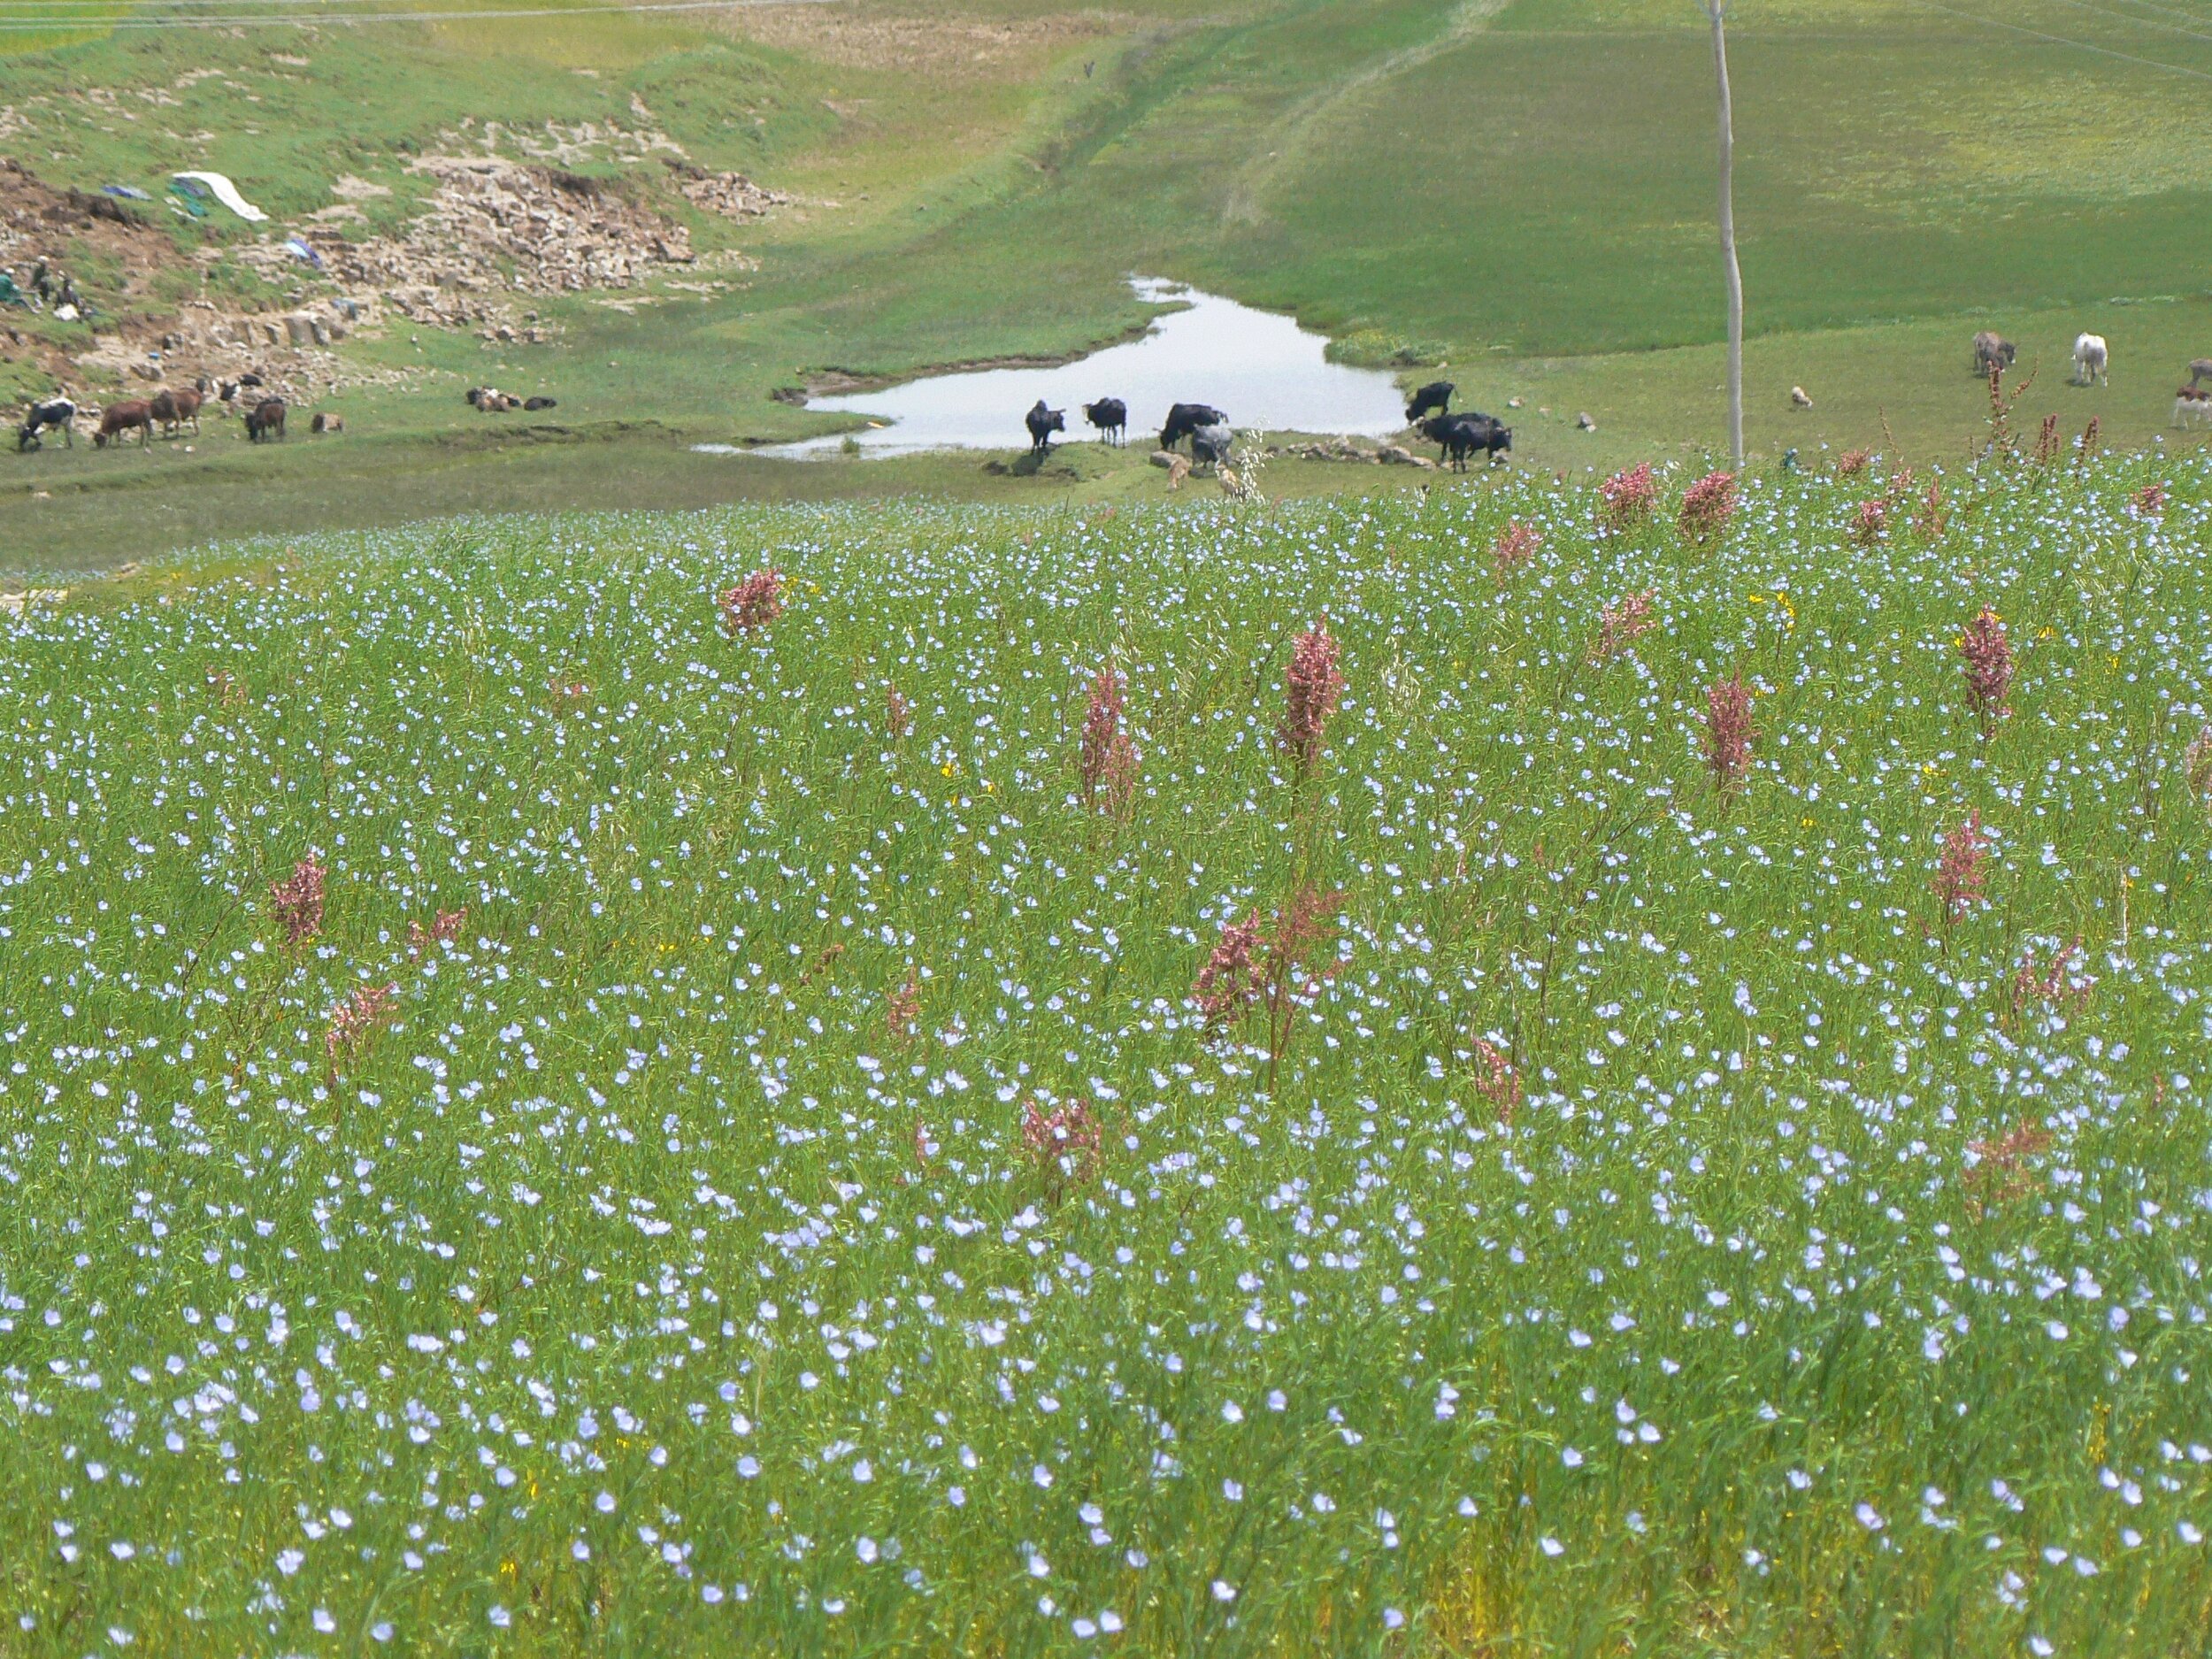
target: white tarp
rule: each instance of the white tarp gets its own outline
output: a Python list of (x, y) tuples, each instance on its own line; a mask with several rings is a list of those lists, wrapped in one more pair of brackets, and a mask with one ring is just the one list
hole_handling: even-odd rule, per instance
[(251, 222), (262, 222), (267, 219), (267, 214), (245, 200), (228, 176), (211, 172), (194, 171), (174, 173), (176, 179), (196, 182), (204, 186), (225, 206), (242, 219)]

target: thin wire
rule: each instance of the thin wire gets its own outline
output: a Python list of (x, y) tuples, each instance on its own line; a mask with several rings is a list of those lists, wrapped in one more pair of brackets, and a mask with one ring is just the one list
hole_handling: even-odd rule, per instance
[[(565, 6), (352, 13), (334, 12), (291, 16), (242, 15), (174, 18), (105, 17), (94, 13), (39, 18), (0, 17), (0, 32), (55, 31), (73, 28), (139, 29), (150, 30), (257, 27), (301, 27), (314, 26), (567, 17), (592, 13), (641, 14), (741, 10), (758, 5), (789, 4), (795, 0), (640, 0), (635, 4), (583, 4)], [(795, 0), (799, 4), (828, 4), (830, 0)], [(290, 0), (296, 4), (310, 4), (312, 0)]]
[(2193, 21), (2206, 21), (2205, 15), (2200, 12), (2184, 11), (2170, 6), (2154, 4), (2153, 0), (2124, 0), (2124, 3), (2171, 16), (2185, 18)]
[(2142, 57), (2007, 22), (1939, 4), (1939, 0), (1905, 0), (1909, 4), (1987, 27), (1992, 27), (2051, 43), (2064, 45), (2135, 64), (2202, 80), (2212, 81), (2212, 73)]
[(2212, 35), (2149, 19), (2110, 11), (2085, 0), (2048, 0), (2052, 4), (2063, 4), (2091, 12), (2109, 20), (2151, 29), (2163, 30), (2200, 41), (2212, 42)]

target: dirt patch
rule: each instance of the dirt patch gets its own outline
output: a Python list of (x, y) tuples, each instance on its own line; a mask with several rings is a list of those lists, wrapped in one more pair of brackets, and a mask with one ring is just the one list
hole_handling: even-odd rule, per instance
[[(157, 303), (152, 292), (156, 279), (185, 258), (165, 230), (116, 198), (47, 185), (16, 161), (0, 161), (0, 265), (25, 282), (42, 260), (57, 282), (65, 272), (74, 276), (94, 306), (92, 339), (73, 349), (18, 326), (28, 313), (0, 310), (0, 351), (31, 363), (90, 409), (104, 396), (145, 395), (161, 386), (235, 379), (250, 370), (264, 377), (266, 393), (301, 402), (386, 375), (349, 373), (329, 348), (364, 321), (369, 308), (358, 301), (325, 302), (289, 314), (245, 314), (203, 299)], [(97, 287), (86, 277), (88, 265), (103, 273)]]
[(712, 15), (714, 26), (737, 36), (841, 66), (876, 71), (923, 72), (950, 78), (987, 78), (1015, 60), (1078, 41), (1124, 32), (1131, 20), (1107, 12), (1007, 19), (973, 18), (867, 16), (822, 4), (749, 6)]
[(16, 160), (0, 160), (0, 266), (21, 273), (42, 259), (58, 271), (75, 262), (112, 260), (127, 272), (126, 300), (144, 293), (164, 253), (173, 254), (173, 242), (165, 232), (127, 204), (110, 196), (48, 186)]

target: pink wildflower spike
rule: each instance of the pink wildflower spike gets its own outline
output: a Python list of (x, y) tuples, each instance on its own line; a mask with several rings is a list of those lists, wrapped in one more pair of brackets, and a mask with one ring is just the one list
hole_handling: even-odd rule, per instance
[(1651, 465), (1647, 462), (1612, 475), (1600, 486), (1601, 519), (1613, 529), (1627, 529), (1648, 520), (1657, 501), (1657, 488)]
[(2014, 674), (2014, 657), (2001, 618), (1993, 608), (1985, 605), (1960, 635), (1957, 644), (1967, 684), (1970, 704), (1985, 737), (1997, 719), (2010, 713), (2007, 699)]
[(1024, 1145), (1042, 1171), (1070, 1174), (1081, 1180), (1095, 1172), (1102, 1156), (1103, 1133), (1087, 1100), (1072, 1095), (1058, 1102), (1048, 1113), (1033, 1096), (1025, 1102), (1021, 1130)]
[(910, 968), (905, 981), (887, 995), (886, 1017), (887, 1027), (893, 1041), (910, 1044), (915, 1038), (921, 1009), (920, 987), (917, 972)]
[(1496, 537), (1492, 552), (1495, 576), (1502, 581), (1529, 563), (1542, 545), (1544, 538), (1540, 531), (1516, 519)]
[(326, 1039), (326, 1054), (334, 1064), (342, 1053), (349, 1053), (360, 1048), (388, 1013), (398, 987), (389, 985), (382, 987), (359, 987), (329, 1010)]
[(2212, 724), (2208, 724), (2192, 741), (2184, 752), (2184, 774), (2191, 795), (2208, 804), (2212, 804)]
[(1752, 713), (1752, 695), (1739, 672), (1727, 680), (1717, 681), (1709, 687), (1705, 734), (1706, 760), (1718, 787), (1724, 795), (1740, 786), (1747, 775), (1755, 731)]
[(1124, 688), (1120, 675), (1110, 664), (1096, 672), (1091, 685), (1079, 750), (1079, 769), (1087, 801), (1097, 802), (1102, 790), (1107, 803), (1118, 809), (1126, 804), (1133, 793), (1140, 766), (1139, 753), (1122, 726)]
[(288, 945), (296, 945), (322, 933), (324, 919), (326, 869), (311, 857), (298, 861), (290, 878), (270, 885), (273, 913), (285, 933)]
[(1259, 995), (1260, 985), (1256, 956), (1261, 942), (1261, 918), (1256, 910), (1242, 921), (1224, 925), (1219, 939), (1199, 973), (1193, 990), (1209, 1035), (1217, 1035), (1245, 1013)]
[(1629, 643), (1658, 625), (1652, 610), (1656, 590), (1645, 590), (1626, 595), (1603, 608), (1600, 615), (1600, 636), (1591, 656), (1593, 662), (1605, 662), (1626, 648)]
[(1678, 526), (1686, 540), (1701, 544), (1710, 541), (1723, 532), (1736, 509), (1739, 492), (1737, 474), (1725, 471), (1715, 471), (1698, 480), (1686, 491), (1678, 517)]
[(1989, 849), (1978, 808), (1962, 823), (1946, 834), (1938, 869), (1932, 885), (1947, 928), (1958, 923), (1971, 906), (1984, 899)]
[(457, 936), (466, 921), (467, 910), (464, 909), (435, 911), (431, 925), (426, 927), (419, 921), (410, 920), (408, 950), (410, 956), (419, 956), (433, 944), (450, 941)]
[(1477, 1094), (1494, 1108), (1499, 1123), (1509, 1125), (1523, 1097), (1523, 1087), (1518, 1073), (1505, 1053), (1486, 1040), (1477, 1039), (1473, 1048), (1474, 1085)]
[(777, 618), (783, 610), (781, 573), (772, 567), (754, 572), (719, 595), (717, 602), (726, 630), (733, 634), (754, 632)]
[(1278, 746), (1293, 756), (1302, 776), (1319, 758), (1328, 719), (1336, 708), (1345, 683), (1338, 667), (1339, 646), (1328, 631), (1325, 612), (1312, 628), (1298, 635), (1285, 677), (1286, 709), (1277, 732)]

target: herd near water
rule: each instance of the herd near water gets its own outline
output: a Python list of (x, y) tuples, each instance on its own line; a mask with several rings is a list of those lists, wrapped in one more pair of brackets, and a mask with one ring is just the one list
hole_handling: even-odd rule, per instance
[[(1418, 388), (1406, 409), (1407, 422), (1440, 448), (1440, 460), (1463, 471), (1471, 455), (1482, 451), (1493, 464), (1512, 447), (1512, 430), (1495, 418), (1478, 411), (1449, 412), (1449, 402), (1458, 388), (1453, 382), (1439, 380)], [(1194, 464), (1219, 465), (1230, 458), (1235, 434), (1226, 413), (1207, 403), (1178, 402), (1171, 404), (1158, 437), (1157, 451), (1172, 457), (1185, 445)], [(1122, 398), (1107, 397), (1079, 406), (1102, 443), (1117, 446), (1125, 441), (1127, 407)], [(1024, 416), (1033, 455), (1041, 459), (1049, 451), (1053, 434), (1066, 433), (1065, 410), (1051, 409), (1041, 396)]]

